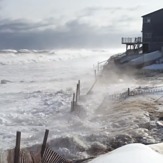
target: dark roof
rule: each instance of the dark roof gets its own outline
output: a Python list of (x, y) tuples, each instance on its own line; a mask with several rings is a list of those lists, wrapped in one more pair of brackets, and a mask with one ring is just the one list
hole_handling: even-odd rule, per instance
[(148, 14), (141, 16), (144, 17), (157, 13), (155, 12), (159, 12), (163, 11), (163, 7), (162, 9), (157, 10)]

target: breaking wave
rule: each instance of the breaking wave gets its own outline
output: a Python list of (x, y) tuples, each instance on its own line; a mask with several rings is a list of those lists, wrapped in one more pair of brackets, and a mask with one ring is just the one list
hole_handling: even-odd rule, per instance
[(78, 58), (80, 58), (92, 56), (98, 56), (99, 54), (101, 55), (110, 54), (110, 50), (85, 50), (87, 49), (73, 50), (70, 49), (66, 50), (50, 50), (52, 51), (46, 50), (31, 50), (25, 49), (17, 50), (7, 49), (5, 50), (1, 50), (0, 53), (0, 63), (1, 65), (12, 64), (16, 64), (33, 63), (46, 62), (63, 61)]

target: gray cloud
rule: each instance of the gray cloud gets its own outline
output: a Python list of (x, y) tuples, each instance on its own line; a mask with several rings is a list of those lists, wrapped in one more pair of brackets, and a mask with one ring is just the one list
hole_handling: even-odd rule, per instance
[(91, 15), (95, 14), (97, 12), (105, 11), (109, 13), (112, 13), (126, 11), (124, 12), (129, 11), (131, 12), (132, 10), (134, 12), (140, 9), (142, 6), (138, 5), (134, 7), (89, 7), (83, 10), (82, 15), (88, 16)]
[(0, 0), (0, 9), (2, 9), (2, 1), (3, 1), (5, 0)]
[[(119, 47), (121, 44), (121, 37), (140, 33), (137, 31), (129, 31), (122, 29), (124, 27), (134, 21), (134, 17), (125, 14), (126, 11), (131, 11), (139, 10), (140, 6), (130, 8), (116, 7), (109, 8), (111, 7), (93, 7), (85, 9), (78, 15), (72, 20), (70, 20), (61, 26), (59, 19), (50, 18), (39, 22), (32, 22), (22, 19), (16, 20), (8, 19), (4, 19), (0, 20), (0, 49), (4, 49), (8, 48), (15, 49), (23, 49), (21, 48), (30, 49), (44, 49), (67, 48), (101, 48), (99, 47), (110, 48)], [(91, 16), (99, 12), (103, 12), (103, 11), (108, 13), (108, 15), (113, 15), (113, 12), (120, 12), (121, 16), (118, 14), (114, 14), (115, 18), (110, 25), (101, 26), (91, 25), (88, 21), (87, 23), (82, 21), (82, 18)], [(91, 17), (91, 19), (96, 19), (96, 17)], [(0, 0), (0, 3), (4, 0)]]
[(0, 23), (0, 31), (1, 33), (5, 31), (14, 32), (20, 31), (18, 32), (33, 30), (38, 30), (40, 28), (47, 27), (51, 25), (49, 22), (43, 22), (45, 21), (34, 23), (32, 23), (22, 19), (17, 20), (13, 20), (3, 19), (5, 20), (1, 20)]
[(24, 48), (29, 49), (44, 49), (67, 48), (101, 48), (99, 47), (109, 48), (120, 47), (120, 41), (122, 34), (122, 30), (115, 28), (116, 24), (111, 26), (101, 27), (92, 26), (87, 23), (81, 23), (79, 18), (70, 21), (66, 23), (61, 27), (51, 28), (54, 22), (49, 21), (45, 21), (34, 23), (28, 21), (22, 20), (0, 20), (0, 49), (4, 49), (8, 48), (15, 49), (20, 49)]

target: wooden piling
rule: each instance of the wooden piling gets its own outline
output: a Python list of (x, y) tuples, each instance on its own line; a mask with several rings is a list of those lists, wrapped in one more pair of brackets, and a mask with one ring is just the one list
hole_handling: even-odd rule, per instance
[(16, 138), (16, 144), (14, 154), (14, 163), (19, 163), (20, 153), (20, 146), (21, 136), (21, 132), (19, 131), (17, 131)]
[(42, 158), (46, 147), (48, 135), (49, 134), (49, 130), (46, 129), (45, 132), (43, 142), (41, 149), (41, 158)]

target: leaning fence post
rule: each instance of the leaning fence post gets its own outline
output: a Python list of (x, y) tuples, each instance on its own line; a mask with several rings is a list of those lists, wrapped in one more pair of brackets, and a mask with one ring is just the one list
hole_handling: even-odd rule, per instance
[(20, 149), (21, 133), (20, 131), (17, 131), (16, 138), (16, 144), (14, 154), (14, 163), (19, 163)]
[(46, 147), (47, 139), (48, 138), (49, 130), (46, 129), (45, 132), (43, 142), (41, 149), (41, 158), (42, 158)]
[(130, 96), (130, 88), (128, 88), (128, 96)]

